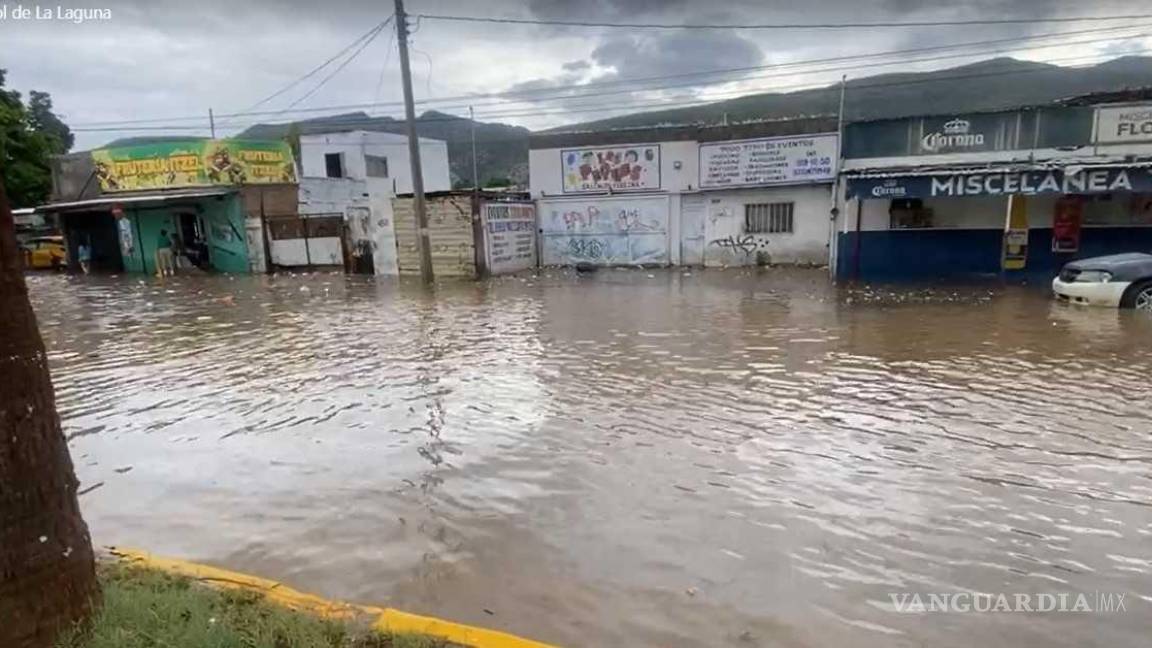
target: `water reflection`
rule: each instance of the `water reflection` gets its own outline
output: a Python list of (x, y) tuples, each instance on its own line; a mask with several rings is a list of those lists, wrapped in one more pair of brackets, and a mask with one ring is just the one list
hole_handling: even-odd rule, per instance
[[(940, 289), (830, 288), (821, 272), (604, 271), (590, 276), (561, 271), (438, 287), (435, 293), (338, 275), (154, 280), (36, 275), (30, 285), (52, 361), (60, 408), (85, 488), (83, 504), (98, 543), (135, 545), (277, 577), (322, 594), (393, 605), (508, 629), (566, 645), (608, 646), (903, 645), (1138, 645), (1152, 632), (1152, 442), (1147, 411), (1152, 322), (1132, 313), (1064, 308), (1037, 291), (985, 287)], [(893, 612), (890, 591), (1127, 591), (1129, 612), (1121, 615), (910, 615)]]

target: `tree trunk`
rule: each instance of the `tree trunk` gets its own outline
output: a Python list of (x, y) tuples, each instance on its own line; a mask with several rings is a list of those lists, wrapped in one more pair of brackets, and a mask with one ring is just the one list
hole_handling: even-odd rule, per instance
[(16, 243), (13, 220), (4, 188), (0, 181), (0, 646), (16, 648), (44, 648), (52, 645), (59, 631), (87, 618), (99, 599), (91, 540), (79, 509), (76, 479), (57, 411), (44, 347), (30, 303)]

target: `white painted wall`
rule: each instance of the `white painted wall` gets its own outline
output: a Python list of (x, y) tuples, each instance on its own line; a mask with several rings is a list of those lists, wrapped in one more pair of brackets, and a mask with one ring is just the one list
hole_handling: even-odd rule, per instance
[[(692, 191), (698, 189), (698, 144), (694, 141), (659, 142), (661, 165), (659, 191), (666, 192)], [(529, 185), (532, 198), (546, 197), (598, 195), (594, 192), (586, 194), (563, 193), (562, 151), (577, 148), (597, 148), (593, 145), (546, 149), (533, 149), (529, 151)], [(652, 193), (653, 192), (617, 192), (617, 195)], [(652, 144), (655, 142), (635, 142), (630, 145)], [(613, 147), (626, 147), (631, 144), (612, 144)]]
[[(373, 155), (387, 158), (389, 179), (375, 178), (371, 180), (385, 180), (389, 190), (399, 194), (412, 193), (412, 187), (407, 139), (404, 135), (372, 131), (353, 131), (336, 133), (302, 135), (300, 139), (302, 176), (306, 178), (313, 177), (326, 177), (325, 153), (343, 153), (346, 178), (367, 180), (365, 155)], [(451, 182), (446, 141), (420, 138), (421, 159), (425, 191), (430, 192), (451, 190)]]
[(322, 237), (307, 239), (290, 239), (272, 240), (270, 244), (273, 263), (280, 266), (334, 265), (338, 266), (343, 264), (343, 257), (340, 239), (336, 237)]
[[(821, 184), (705, 192), (705, 236), (704, 263), (709, 266), (756, 265), (759, 259), (772, 263), (825, 265), (828, 261), (829, 213), (831, 206), (831, 185)], [(745, 205), (751, 204), (793, 202), (793, 233), (749, 234), (745, 232)]]
[[(395, 234), (392, 213), (390, 180), (373, 178), (359, 180), (355, 179), (318, 178), (306, 177), (301, 179), (299, 191), (299, 210), (302, 215), (313, 214), (343, 214), (349, 225), (349, 232), (353, 243), (360, 238), (367, 239), (371, 243), (373, 251), (373, 263), (376, 275), (391, 276), (398, 275)], [(329, 249), (325, 248), (319, 252), (327, 257)], [(304, 254), (302, 247), (298, 254)]]

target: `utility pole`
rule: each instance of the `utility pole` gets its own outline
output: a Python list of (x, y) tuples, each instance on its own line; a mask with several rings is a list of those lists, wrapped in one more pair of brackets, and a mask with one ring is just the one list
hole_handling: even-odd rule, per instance
[(419, 141), (417, 134), (407, 39), (408, 35), (407, 20), (403, 5), (403, 0), (395, 0), (395, 18), (404, 96), (410, 162), (419, 256), (422, 282), (430, 285), (434, 280), (427, 220)]
[[(829, 272), (834, 281), (836, 276), (836, 269), (840, 252), (839, 247), (839, 230), (838, 221), (842, 215), (840, 210), (842, 188), (841, 169), (843, 159), (844, 133), (844, 117), (846, 86), (847, 74), (841, 78), (838, 113), (837, 138), (837, 157), (834, 163), (835, 174), (832, 189), (830, 216), (829, 249)], [(858, 212), (855, 217), (861, 218)]]
[(216, 134), (213, 109), (210, 106), (209, 110), (209, 114), (210, 130), (212, 139), (216, 139)]
[(472, 160), (473, 182), (475, 191), (478, 196), (479, 186), (476, 145), (476, 131), (473, 107), (469, 105), (469, 110), (471, 129), (471, 146)]

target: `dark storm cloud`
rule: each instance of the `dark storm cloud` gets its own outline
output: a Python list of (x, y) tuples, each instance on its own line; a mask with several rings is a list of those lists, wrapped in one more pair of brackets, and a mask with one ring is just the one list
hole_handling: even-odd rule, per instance
[[(644, 79), (724, 68), (739, 68), (759, 65), (764, 59), (764, 54), (756, 44), (745, 38), (729, 33), (684, 30), (680, 31), (633, 34), (613, 33), (603, 37), (587, 58), (562, 64), (562, 72), (552, 77), (535, 79), (515, 84), (508, 89), (513, 92), (528, 92), (540, 90), (556, 90), (547, 94), (552, 107), (586, 105), (579, 97), (582, 84)], [(650, 101), (655, 97), (640, 84), (635, 92), (615, 95), (605, 100), (619, 105), (645, 97)], [(691, 98), (696, 95), (696, 90), (689, 88), (660, 90), (659, 97)], [(627, 89), (627, 85), (613, 86), (613, 90)], [(524, 98), (529, 99), (546, 95), (536, 94)]]
[(724, 68), (758, 65), (765, 56), (756, 44), (745, 38), (733, 34), (713, 31), (675, 31), (643, 35), (615, 34), (604, 39), (591, 54), (591, 59), (598, 67), (615, 69), (618, 78), (637, 78)]
[[(0, 58), (14, 90), (48, 90), (70, 123), (161, 118), (243, 110), (303, 75), (392, 13), (389, 0), (135, 0), (41, 0), (42, 4), (111, 9), (112, 21), (80, 25), (0, 23)], [(445, 96), (506, 90), (541, 90), (554, 96), (581, 84), (748, 66), (1094, 27), (1100, 23), (845, 31), (659, 30), (485, 24), (424, 20), (413, 25), (413, 71), (418, 94)], [(1136, 12), (1133, 4), (1109, 0), (1091, 2), (1052, 0), (830, 0), (806, 3), (775, 0), (407, 0), (409, 13), (505, 17), (525, 19), (678, 24), (727, 23), (943, 20)], [(300, 106), (323, 106), (398, 99), (399, 78), (390, 27), (337, 76)], [(697, 96), (703, 87), (688, 87), (604, 99), (625, 110), (631, 100)], [(79, 146), (91, 146), (128, 133), (86, 133), (79, 133)], [(285, 108), (317, 78), (265, 106), (277, 110)], [(539, 103), (540, 108), (576, 106), (575, 98), (566, 103)], [(1106, 46), (1103, 42), (1096, 46), (1079, 46), (1074, 55)], [(744, 87), (757, 88), (772, 82), (757, 80)], [(1117, 44), (1111, 51), (1130, 51)]]

